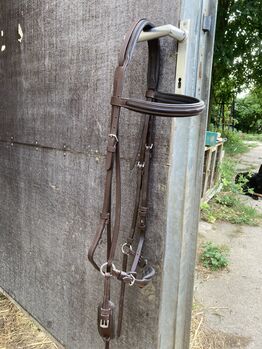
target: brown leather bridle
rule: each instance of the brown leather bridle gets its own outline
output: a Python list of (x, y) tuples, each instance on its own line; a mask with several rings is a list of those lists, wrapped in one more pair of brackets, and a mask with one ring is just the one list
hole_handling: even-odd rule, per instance
[[(147, 19), (141, 19), (133, 25), (125, 37), (120, 53), (118, 65), (115, 71), (113, 94), (111, 101), (112, 108), (111, 117), (111, 123), (108, 140), (106, 159), (106, 174), (103, 205), (99, 226), (88, 252), (88, 259), (93, 265), (104, 277), (104, 294), (102, 303), (98, 307), (98, 330), (105, 342), (105, 348), (109, 349), (109, 341), (115, 337), (114, 312), (115, 307), (110, 297), (110, 281), (113, 276), (121, 281), (121, 290), (119, 304), (119, 311), (117, 336), (120, 336), (123, 313), (123, 304), (126, 284), (144, 287), (150, 282), (155, 274), (155, 270), (142, 255), (145, 237), (148, 209), (148, 192), (150, 168), (150, 162), (153, 146), (153, 137), (152, 133), (154, 121), (154, 116), (173, 117), (187, 117), (199, 115), (204, 109), (204, 102), (195, 98), (182, 95), (163, 93), (157, 91), (159, 78), (160, 56), (160, 48), (159, 39), (148, 41), (148, 70), (146, 100), (122, 97), (125, 74), (142, 30), (147, 31), (154, 27)], [(121, 186), (119, 140), (119, 120), (121, 108), (125, 108), (140, 113), (144, 114), (143, 127), (139, 150), (136, 159), (138, 171), (135, 204), (130, 232), (126, 242), (122, 247), (123, 257), (122, 270), (117, 269), (113, 263), (119, 235), (121, 211)], [(102, 237), (105, 227), (107, 232), (107, 260), (101, 267), (94, 261), (94, 254)], [(115, 166), (115, 203), (113, 228), (111, 224), (113, 167)], [(131, 269), (127, 271), (128, 261), (128, 256), (133, 257)], [(142, 269), (142, 273), (138, 275), (138, 267)], [(133, 247), (134, 241), (138, 241), (134, 250)]]

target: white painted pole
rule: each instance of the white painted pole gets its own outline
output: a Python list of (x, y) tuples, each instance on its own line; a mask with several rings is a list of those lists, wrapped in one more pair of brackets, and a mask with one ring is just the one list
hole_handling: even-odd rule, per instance
[(181, 42), (182, 41), (186, 38), (186, 32), (170, 24), (166, 24), (168, 25), (165, 25), (153, 28), (150, 31), (146, 32), (143, 31), (140, 36), (138, 42), (141, 42), (150, 40), (166, 36), (169, 36)]

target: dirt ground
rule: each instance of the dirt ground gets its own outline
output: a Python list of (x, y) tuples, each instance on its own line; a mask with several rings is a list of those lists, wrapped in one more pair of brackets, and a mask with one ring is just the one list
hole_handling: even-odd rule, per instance
[[(212, 346), (208, 346), (202, 348), (223, 349), (262, 349), (262, 225), (255, 227), (240, 225), (235, 225), (223, 222), (218, 222), (214, 224), (210, 224), (205, 222), (200, 222), (199, 235), (199, 243), (207, 241), (212, 241), (217, 244), (224, 244), (230, 247), (230, 261), (228, 269), (224, 271), (215, 273), (203, 273), (203, 270), (197, 270), (195, 281), (195, 302), (201, 309), (203, 316), (201, 325), (209, 331), (211, 337), (216, 336), (221, 338)], [(238, 169), (240, 171), (248, 169), (257, 170), (262, 162), (262, 142), (257, 147), (253, 148), (246, 154), (239, 158)], [(245, 200), (262, 212), (262, 199), (257, 201), (243, 195), (240, 199)]]

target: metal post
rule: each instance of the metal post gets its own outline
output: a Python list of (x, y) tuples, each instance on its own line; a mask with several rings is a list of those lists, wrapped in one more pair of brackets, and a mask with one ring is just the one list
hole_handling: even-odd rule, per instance
[[(159, 326), (159, 334), (158, 349), (185, 349), (189, 348), (192, 300), (199, 213), (200, 198), (204, 151), (204, 134), (205, 133), (208, 107), (201, 118), (195, 118), (175, 120), (172, 126), (170, 157), (169, 166), (169, 181), (168, 185), (166, 247), (164, 259), (161, 304)], [(193, 2), (189, 0), (181, 0), (181, 24), (185, 20), (190, 21), (190, 25), (185, 66), (185, 74), (182, 78), (184, 83), (183, 90), (186, 94), (203, 97), (208, 106), (213, 50), (215, 21), (217, 8), (217, 0), (197, 0)], [(211, 20), (203, 20), (206, 15), (212, 16)], [(177, 78), (181, 78), (180, 74)]]

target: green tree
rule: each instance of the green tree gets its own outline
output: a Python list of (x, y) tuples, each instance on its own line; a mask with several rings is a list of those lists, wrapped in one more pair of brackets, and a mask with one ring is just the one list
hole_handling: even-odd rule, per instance
[(219, 0), (218, 7), (218, 11), (215, 46), (211, 94), (211, 109), (214, 114), (214, 108), (219, 110), (218, 106), (231, 104), (234, 96), (242, 90), (254, 86), (262, 86), (262, 61), (261, 48), (262, 26), (262, 0)]
[(237, 121), (236, 128), (245, 132), (250, 133), (261, 133), (262, 131), (262, 88), (258, 88), (249, 93), (249, 95), (244, 98), (237, 100), (236, 107), (236, 111)]

